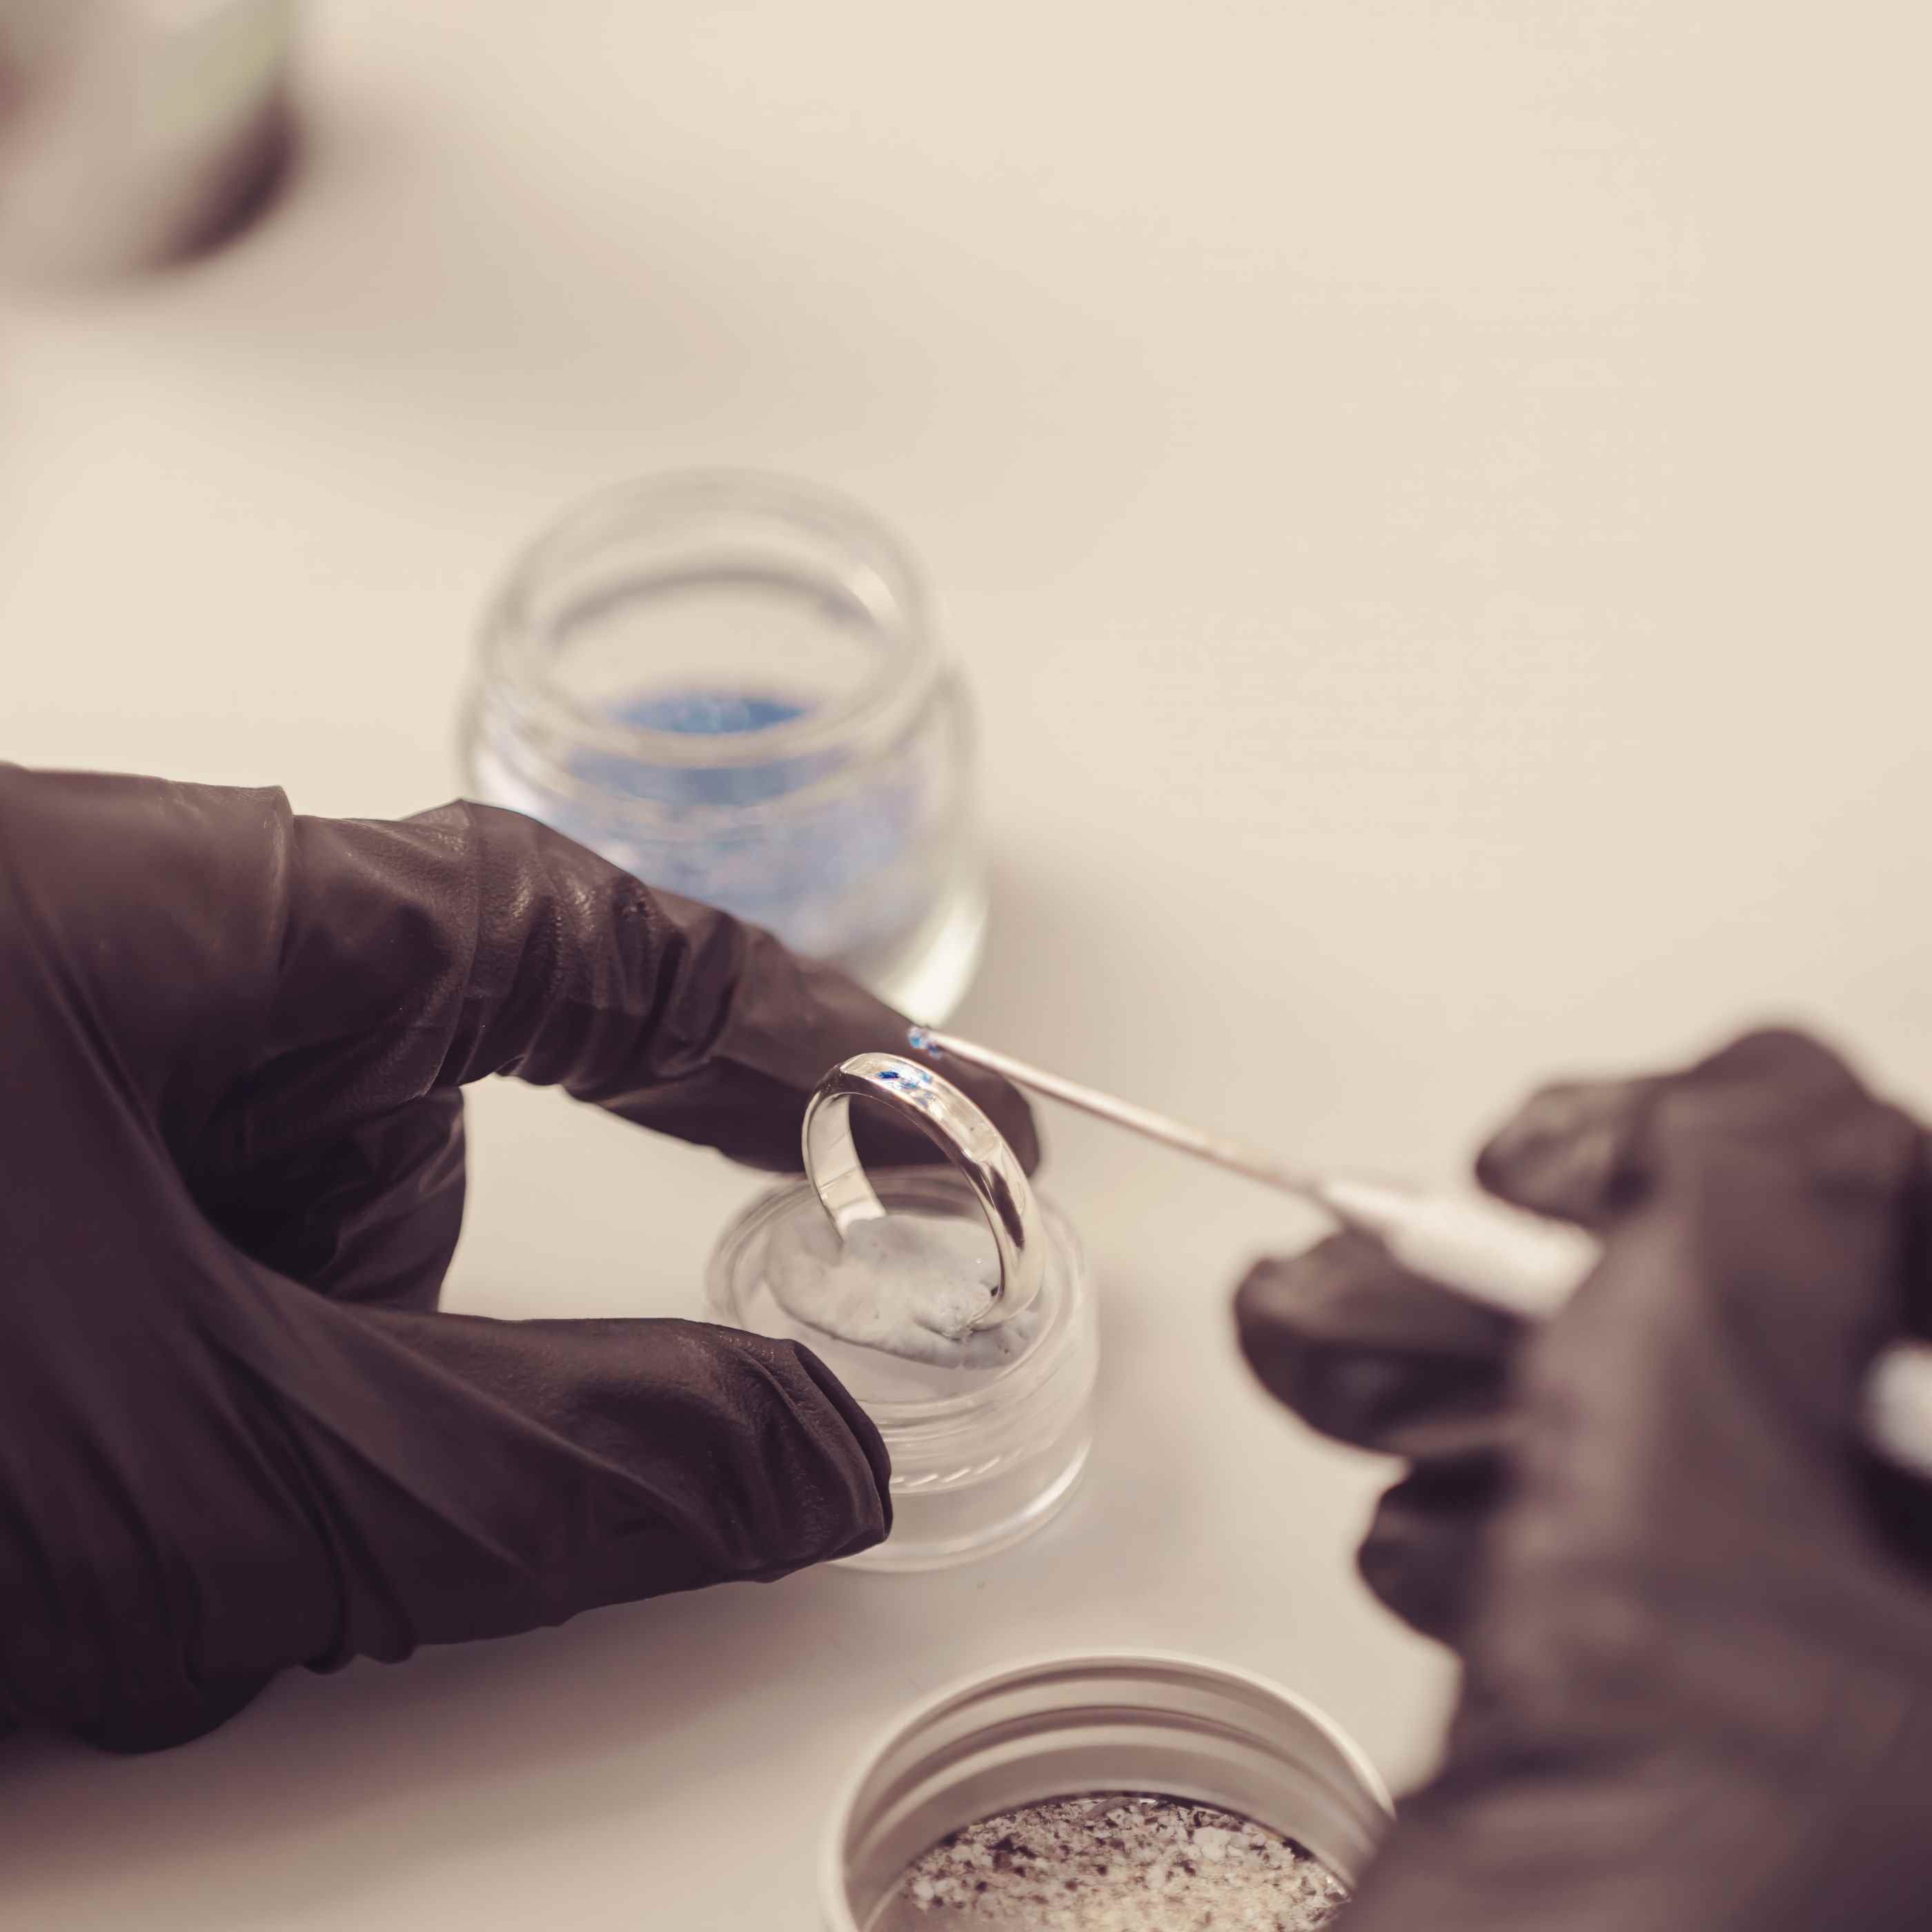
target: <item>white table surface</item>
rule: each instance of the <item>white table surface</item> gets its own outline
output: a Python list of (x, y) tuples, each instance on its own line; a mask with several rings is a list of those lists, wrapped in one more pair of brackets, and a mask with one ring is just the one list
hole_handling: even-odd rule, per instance
[[(0, 308), (0, 751), (17, 759), (286, 786), (302, 810), (390, 814), (453, 792), (452, 721), (478, 606), (514, 547), (567, 500), (626, 474), (696, 461), (776, 466), (847, 488), (899, 525), (922, 558), (982, 706), (998, 927), (962, 1028), (1172, 1110), (1340, 1164), (1446, 1174), (1523, 1088), (1547, 1072), (1672, 1058), (1767, 1012), (1826, 1024), (1910, 1098), (1932, 1098), (1928, 637), (1923, 27), (1898, 9), (1889, 38), (1746, 4), (1196, 0), (1187, 6), (710, 0), (340, 0), (315, 10), (308, 162), (273, 221), (217, 260), (116, 296)], [(1427, 1766), (1447, 1679), (1353, 1580), (1348, 1553), (1382, 1470), (1312, 1442), (1250, 1386), (1232, 1346), (1226, 1296), (1250, 1256), (1309, 1232), (1265, 1196), (1078, 1120), (1054, 1120), (1048, 1184), (1084, 1229), (1104, 1284), (1103, 1429), (1090, 1487), (1050, 1533), (980, 1568), (902, 1582), (830, 1574), (596, 1614), (530, 1638), (281, 1683), (224, 1732), (172, 1755), (119, 1762), (43, 1742), (0, 1747), (0, 1922), (25, 1928), (808, 1928), (814, 1854), (832, 1789), (884, 1721), (958, 1672), (1060, 1646), (1156, 1643), (1261, 1669), (1325, 1706), (1400, 1784)], [(712, 1239), (753, 1181), (547, 1094), (498, 1084), (474, 1096), (474, 1206), (448, 1299), (496, 1315), (691, 1311)]]

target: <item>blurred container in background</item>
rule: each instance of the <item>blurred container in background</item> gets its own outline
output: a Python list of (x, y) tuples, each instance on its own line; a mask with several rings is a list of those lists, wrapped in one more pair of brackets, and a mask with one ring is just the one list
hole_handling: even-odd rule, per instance
[(282, 167), (290, 146), (289, 75), (298, 14), (296, 0), (0, 0), (0, 270), (30, 281), (92, 280), (159, 266), (217, 241), (258, 206)]
[(934, 1024), (956, 1006), (977, 967), (986, 902), (974, 818), (970, 722), (964, 690), (930, 632), (917, 574), (901, 546), (861, 508), (812, 486), (750, 473), (701, 472), (646, 480), (603, 494), (566, 516), (519, 562), (488, 620), (464, 730), (465, 778), (474, 799), (520, 810), (565, 832), (652, 885), (716, 904), (776, 932), (799, 952), (838, 963), (902, 1011)]

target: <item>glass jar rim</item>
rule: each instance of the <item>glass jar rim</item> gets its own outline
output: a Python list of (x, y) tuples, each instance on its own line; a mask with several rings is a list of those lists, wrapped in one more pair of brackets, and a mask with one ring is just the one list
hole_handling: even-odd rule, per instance
[[(658, 768), (764, 766), (807, 755), (856, 734), (886, 740), (923, 701), (941, 669), (922, 579), (903, 539), (856, 500), (816, 484), (756, 469), (712, 467), (668, 471), (607, 487), (577, 500), (524, 548), (485, 610), (481, 659), (491, 700), (512, 707), (525, 722), (584, 748)], [(619, 722), (568, 697), (550, 676), (550, 635), (530, 606), (548, 574), (594, 551), (655, 510), (670, 522), (697, 514), (748, 512), (844, 551), (879, 582), (896, 621), (886, 627), (904, 648), (880, 659), (848, 692), (802, 716), (742, 733), (694, 734)], [(573, 788), (601, 789), (570, 773)]]
[[(970, 1390), (926, 1400), (875, 1401), (854, 1396), (888, 1440), (908, 1447), (960, 1432), (991, 1412), (1006, 1410), (1030, 1397), (1075, 1358), (1078, 1346), (1078, 1318), (1087, 1293), (1086, 1259), (1076, 1232), (1051, 1199), (1036, 1191), (1035, 1198), (1052, 1240), (1049, 1266), (1058, 1272), (1061, 1287), (1046, 1322), (1032, 1348), (998, 1376)], [(707, 1295), (713, 1303), (736, 1310), (740, 1300), (734, 1269), (748, 1244), (796, 1205), (807, 1204), (823, 1213), (809, 1182), (801, 1178), (788, 1181), (761, 1193), (728, 1223), (714, 1251), (707, 1276)], [(974, 1217), (981, 1211), (964, 1184), (949, 1168), (880, 1169), (870, 1176), (882, 1200), (890, 1201), (926, 1184), (934, 1196), (949, 1196), (969, 1205)]]

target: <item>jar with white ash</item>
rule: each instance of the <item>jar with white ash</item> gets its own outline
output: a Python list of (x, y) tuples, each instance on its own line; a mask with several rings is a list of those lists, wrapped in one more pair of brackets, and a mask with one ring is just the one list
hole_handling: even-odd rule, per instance
[(1052, 1658), (998, 1672), (949, 1692), (904, 1720), (867, 1757), (835, 1812), (820, 1861), (821, 1914), (828, 1932), (954, 1932), (1024, 1926), (1046, 1932), (1311, 1932), (1336, 1922), (1392, 1815), (1386, 1789), (1360, 1752), (1319, 1711), (1266, 1681), (1221, 1666), (1157, 1652), (1115, 1652)]
[[(909, 1344), (898, 1298), (925, 1284), (932, 1299), (979, 1292), (998, 1270), (980, 1202), (966, 1182), (950, 1169), (902, 1168), (871, 1177), (888, 1217), (858, 1231), (844, 1252), (809, 1180), (788, 1183), (760, 1196), (727, 1230), (712, 1258), (707, 1283), (706, 1314), (720, 1324), (804, 1342), (828, 1366), (879, 1428), (891, 1459), (894, 1528), (886, 1544), (845, 1562), (848, 1568), (880, 1572), (944, 1568), (988, 1556), (1041, 1530), (1072, 1498), (1091, 1450), (1100, 1345), (1085, 1256), (1072, 1225), (1050, 1201), (1034, 1197), (1046, 1268), (1037, 1297), (1023, 1318), (958, 1341), (934, 1330), (926, 1347)], [(848, 1284), (833, 1334), (800, 1298), (800, 1280), (811, 1289)], [(875, 1282), (884, 1292), (859, 1307)]]

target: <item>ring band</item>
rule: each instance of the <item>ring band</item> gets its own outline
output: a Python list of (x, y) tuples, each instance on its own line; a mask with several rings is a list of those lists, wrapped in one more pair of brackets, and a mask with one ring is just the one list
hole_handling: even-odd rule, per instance
[(856, 1222), (884, 1217), (887, 1211), (871, 1186), (854, 1144), (849, 1113), (854, 1098), (875, 1102), (932, 1139), (968, 1184), (986, 1216), (998, 1252), (999, 1280), (991, 1305), (973, 1328), (998, 1326), (1020, 1313), (1036, 1300), (1044, 1282), (1046, 1247), (1038, 1211), (1027, 1176), (999, 1130), (976, 1105), (954, 1085), (914, 1062), (874, 1052), (852, 1057), (828, 1073), (807, 1105), (802, 1137), (805, 1172), (842, 1240)]

